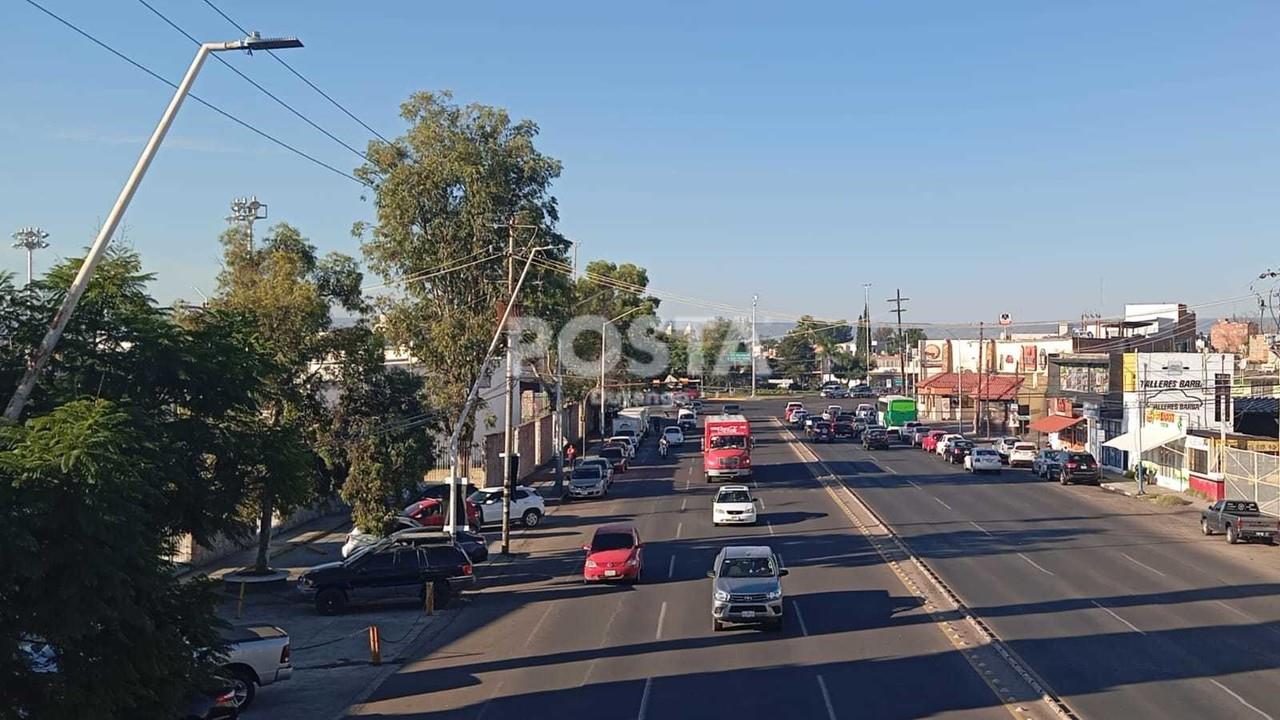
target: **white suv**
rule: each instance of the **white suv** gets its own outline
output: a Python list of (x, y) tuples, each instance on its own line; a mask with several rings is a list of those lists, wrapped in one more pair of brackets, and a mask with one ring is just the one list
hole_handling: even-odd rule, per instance
[(935, 448), (935, 453), (940, 456), (945, 456), (946, 453), (952, 441), (965, 438), (962, 434), (945, 434), (937, 442)]
[(606, 444), (616, 445), (624, 448), (628, 458), (634, 458), (636, 453), (636, 441), (634, 436), (626, 435), (616, 435), (605, 440)]
[(1027, 467), (1031, 467), (1036, 458), (1037, 450), (1035, 443), (1025, 442), (1019, 442), (1014, 444), (1010, 452), (1008, 462), (1011, 467), (1023, 466)]
[[(510, 513), (510, 517), (528, 527), (538, 526), (545, 513), (545, 501), (533, 488), (518, 487), (514, 490)], [(479, 506), (481, 525), (497, 524), (501, 522), (504, 491), (501, 487), (479, 489), (468, 498)]]

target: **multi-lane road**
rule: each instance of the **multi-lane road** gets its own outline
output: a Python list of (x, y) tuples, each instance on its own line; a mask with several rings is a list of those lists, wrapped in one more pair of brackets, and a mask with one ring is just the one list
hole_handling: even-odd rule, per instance
[[(422, 652), (382, 684), (351, 716), (389, 718), (815, 718), (1022, 717), (1020, 706), (1000, 701), (976, 664), (968, 659), (856, 528), (845, 506), (815, 478), (828, 470), (881, 516), (1041, 678), (1083, 717), (1280, 718), (1280, 591), (1279, 550), (1263, 547), (1233, 547), (1198, 535), (1186, 514), (1083, 487), (1059, 487), (1018, 471), (975, 478), (909, 448), (865, 452), (851, 442), (812, 447), (825, 469), (801, 461), (789, 435), (770, 419), (781, 414), (781, 401), (745, 404), (759, 440), (753, 459), (761, 521), (753, 528), (714, 528), (709, 520), (713, 487), (703, 484), (695, 446), (636, 467), (616, 483), (608, 499), (557, 506), (542, 527), (521, 534), (514, 559), (480, 569), (489, 579)], [(710, 625), (710, 562), (726, 544), (770, 544), (792, 571), (785, 581), (789, 622), (781, 634), (743, 628), (715, 634)], [(643, 582), (633, 587), (584, 586), (581, 579), (582, 547), (595, 527), (613, 521), (632, 521), (645, 541)]]

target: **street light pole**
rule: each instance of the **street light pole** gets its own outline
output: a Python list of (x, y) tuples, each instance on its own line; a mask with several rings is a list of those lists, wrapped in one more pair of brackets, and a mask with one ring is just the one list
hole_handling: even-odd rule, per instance
[(39, 346), (29, 359), (27, 368), (4, 412), (4, 418), (16, 422), (76, 307), (138, 187), (203, 65), (210, 53), (237, 50), (268, 50), (303, 47), (297, 38), (263, 38), (255, 33), (240, 40), (202, 44), (150, 138), (86, 256), (62, 303)]
[(758, 295), (753, 293), (751, 326), (752, 328), (750, 353), (751, 361), (751, 398), (756, 398), (757, 394), (756, 365), (756, 345), (757, 341), (756, 324), (756, 314)]
[[(606, 343), (605, 339), (607, 327), (612, 323), (640, 310), (646, 306), (640, 305), (602, 323), (601, 336), (600, 365), (600, 431), (602, 441), (606, 436), (605, 420), (606, 414), (606, 391), (605, 386), (606, 366), (605, 361)], [(584, 455), (586, 448), (586, 442), (584, 437)]]
[(46, 240), (50, 235), (39, 227), (24, 227), (12, 235), (15, 240), (12, 246), (16, 249), (22, 249), (26, 251), (27, 257), (27, 286), (33, 281), (33, 255), (34, 251), (47, 248), (49, 245)]
[(864, 321), (866, 337), (865, 376), (865, 382), (870, 386), (871, 340), (871, 326), (869, 308), (869, 290), (872, 285), (871, 283), (864, 283)]

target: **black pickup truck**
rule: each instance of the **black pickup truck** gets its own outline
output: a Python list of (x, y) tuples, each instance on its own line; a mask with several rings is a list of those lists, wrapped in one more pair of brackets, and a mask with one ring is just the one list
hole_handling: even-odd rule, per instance
[(1202, 511), (1201, 526), (1203, 535), (1211, 535), (1220, 532), (1225, 533), (1228, 543), (1234, 544), (1242, 540), (1261, 540), (1269, 544), (1274, 544), (1278, 529), (1277, 520), (1261, 513), (1256, 502), (1239, 500), (1221, 500)]

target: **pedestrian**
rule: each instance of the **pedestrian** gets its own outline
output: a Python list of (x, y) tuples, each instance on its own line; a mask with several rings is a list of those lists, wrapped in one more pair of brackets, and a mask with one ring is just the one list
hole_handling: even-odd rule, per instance
[(573, 443), (566, 443), (566, 447), (562, 450), (566, 461), (571, 467), (576, 456), (576, 449)]

